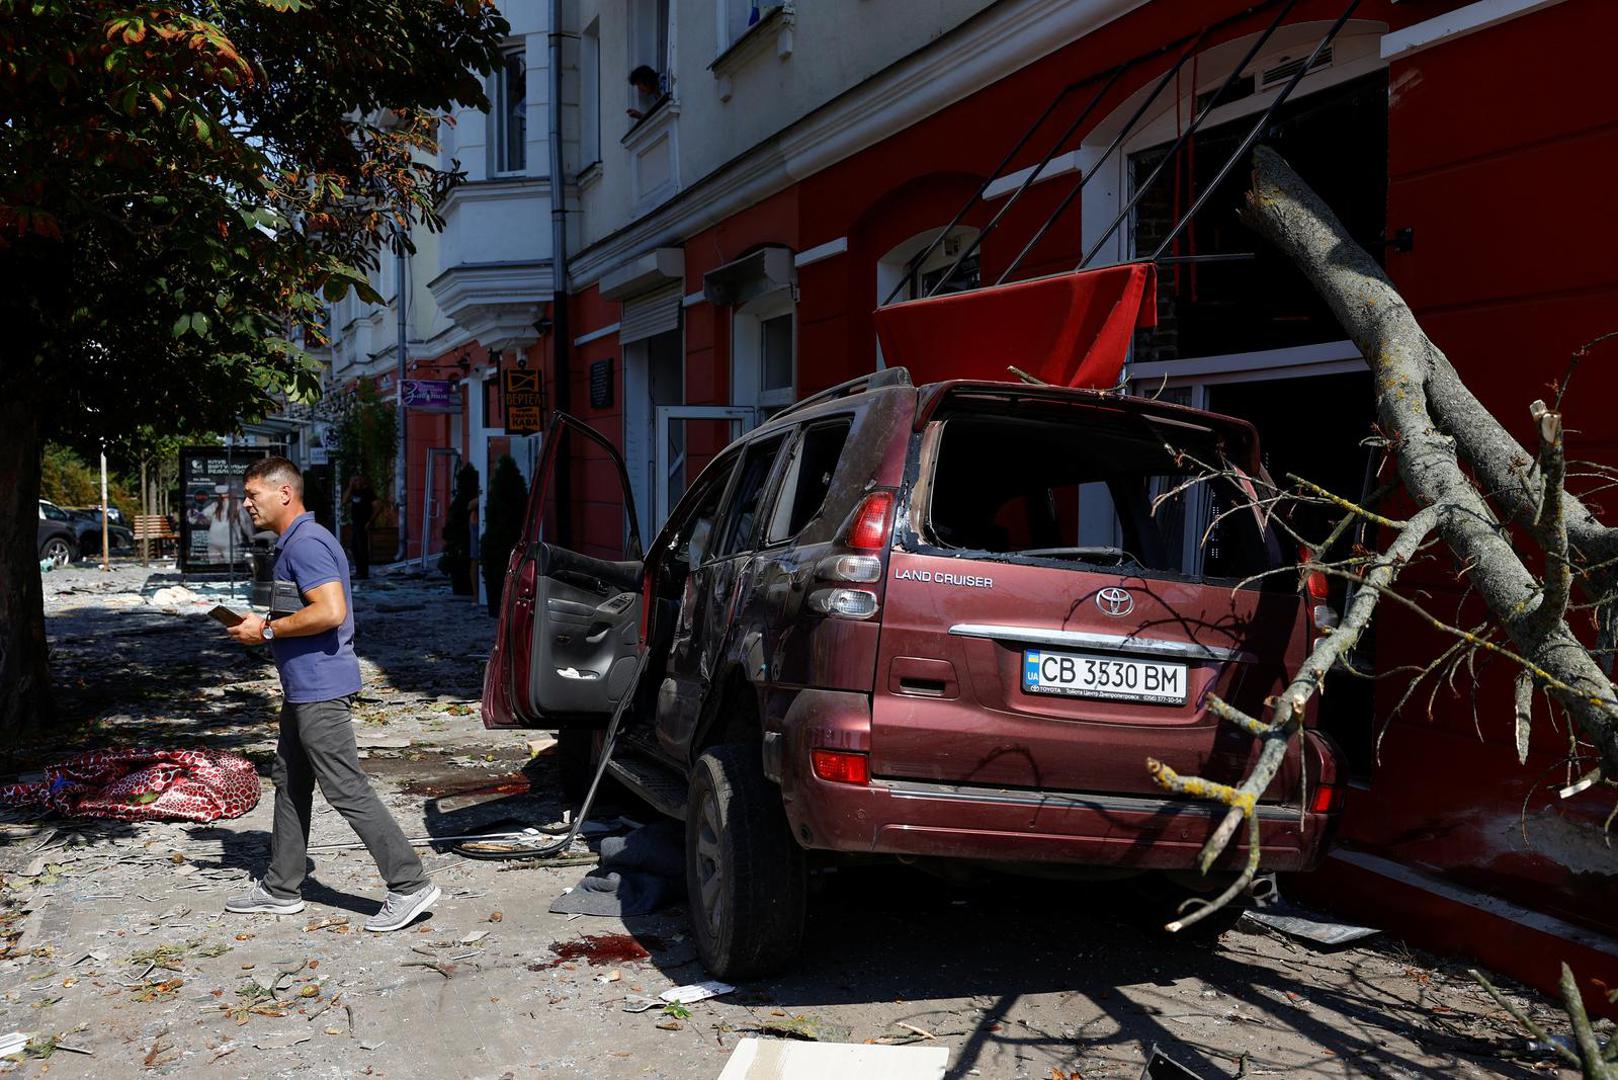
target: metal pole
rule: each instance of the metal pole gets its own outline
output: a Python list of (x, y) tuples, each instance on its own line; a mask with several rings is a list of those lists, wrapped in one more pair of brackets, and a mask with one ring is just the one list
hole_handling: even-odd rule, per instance
[(101, 527), (102, 541), (102, 568), (104, 572), (110, 571), (108, 512), (108, 498), (107, 461), (105, 451), (105, 441), (102, 439), (100, 458)]
[[(570, 334), (568, 312), (568, 276), (565, 167), (563, 147), (562, 116), (564, 22), (562, 0), (551, 0), (548, 48), (548, 160), (551, 221), (551, 256), (553, 273), (551, 374), (555, 384), (554, 403), (556, 409), (566, 410), (570, 403)], [(565, 443), (558, 447), (554, 485), (562, 526), (561, 542), (567, 543), (572, 515), (566, 511), (571, 502), (570, 447)]]
[(1128, 119), (1101, 156), (1070, 190), (996, 280), (995, 285), (1003, 284), (1043, 238), (1092, 178), (1099, 173), (1101, 167), (1122, 144), (1138, 122), (1185, 64), (1200, 48), (1211, 28), (1204, 28), (1190, 43)]
[(152, 511), (147, 474), (147, 458), (143, 455), (141, 462), (141, 497), (142, 517), (147, 518), (141, 531), (141, 555), (143, 567), (149, 567), (149, 546), (150, 518)]
[(402, 227), (395, 225), (396, 256), (397, 351), (395, 389), (397, 432), (395, 489), (397, 510), (398, 536), (394, 562), (402, 562), (406, 558), (407, 542), (407, 524), (408, 418), (403, 399), (403, 384), (406, 377), (407, 349), (407, 298), (405, 280), (407, 265)]
[[(1151, 187), (1157, 178), (1175, 159), (1182, 146), (1193, 137), (1203, 121), (1213, 110), (1272, 35), (1298, 0), (1288, 0), (1265, 30), (1250, 46), (1243, 57), (1178, 137), (1157, 165), (1136, 190), (1103, 234), (1081, 260), (1077, 269), (1084, 269)], [(1161, 254), (1164, 248), (1160, 247), (1155, 254)], [(1191, 93), (1195, 101), (1195, 86)]]
[(1195, 214), (1223, 181), (1237, 162), (1243, 158), (1260, 136), (1272, 117), (1285, 102), (1316, 61), (1324, 48), (1332, 41), (1349, 19), (1359, 4), (1359, 0), (1350, 0), (1348, 5), (1264, 112), (1236, 150), (1227, 160), (1210, 183), (1206, 185), (1189, 210), (1173, 227), (1152, 255), (1153, 261), (1163, 254)]

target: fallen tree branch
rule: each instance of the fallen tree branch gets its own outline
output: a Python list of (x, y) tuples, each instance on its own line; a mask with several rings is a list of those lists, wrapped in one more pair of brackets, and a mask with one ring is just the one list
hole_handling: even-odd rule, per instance
[[(1276, 153), (1262, 147), (1254, 152), (1254, 176), (1242, 218), (1290, 257), (1323, 298), (1373, 370), (1379, 426), (1388, 439), (1405, 489), (1417, 504), (1437, 512), (1436, 530), (1522, 658), (1551, 677), (1545, 683), (1598, 755), (1608, 776), (1618, 773), (1618, 696), (1602, 668), (1572, 633), (1561, 614), (1538, 616), (1541, 609), (1553, 610), (1557, 593), (1536, 580), (1513, 546), (1506, 522), (1518, 524), (1546, 551), (1577, 551), (1581, 559), (1603, 560), (1618, 556), (1618, 531), (1601, 524), (1581, 501), (1562, 490), (1548, 497), (1546, 472), (1474, 397), (1440, 351), (1428, 339), (1382, 269), (1348, 234), (1332, 212)], [(1612, 574), (1603, 573), (1583, 582), (1597, 600), (1610, 600)], [(1502, 522), (1461, 464), (1462, 457), (1502, 511)], [(1544, 514), (1547, 501), (1559, 504), (1560, 513)]]

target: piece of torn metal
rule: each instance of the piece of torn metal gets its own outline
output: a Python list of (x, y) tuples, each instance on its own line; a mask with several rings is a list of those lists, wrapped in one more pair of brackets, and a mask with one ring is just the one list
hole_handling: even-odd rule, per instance
[(1355, 925), (1318, 920), (1301, 916), (1249, 910), (1243, 914), (1244, 918), (1299, 939), (1329, 947), (1338, 946), (1380, 933), (1379, 929)]

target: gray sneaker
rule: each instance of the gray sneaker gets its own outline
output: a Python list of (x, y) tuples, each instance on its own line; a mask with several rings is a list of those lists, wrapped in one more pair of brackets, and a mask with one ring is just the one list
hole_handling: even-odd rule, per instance
[(430, 885), (414, 893), (389, 892), (378, 912), (364, 923), (364, 929), (375, 932), (385, 932), (397, 930), (406, 926), (437, 902), (441, 895), (440, 889), (435, 885)]
[(304, 901), (300, 898), (289, 900), (282, 900), (269, 893), (260, 880), (251, 880), (244, 891), (227, 897), (225, 907), (226, 911), (236, 913), (265, 913), (279, 915), (289, 915), (301, 912), (304, 908)]

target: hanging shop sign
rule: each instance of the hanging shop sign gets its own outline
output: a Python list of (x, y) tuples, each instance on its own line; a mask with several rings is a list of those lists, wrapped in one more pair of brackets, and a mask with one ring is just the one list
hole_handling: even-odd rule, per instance
[(542, 430), (543, 394), (540, 372), (508, 367), (502, 371), (502, 403), (505, 421), (504, 432), (511, 436), (537, 434)]
[(406, 379), (402, 384), (402, 395), (404, 407), (415, 411), (433, 413), (459, 413), (461, 409), (460, 397), (455, 384), (447, 380)]

